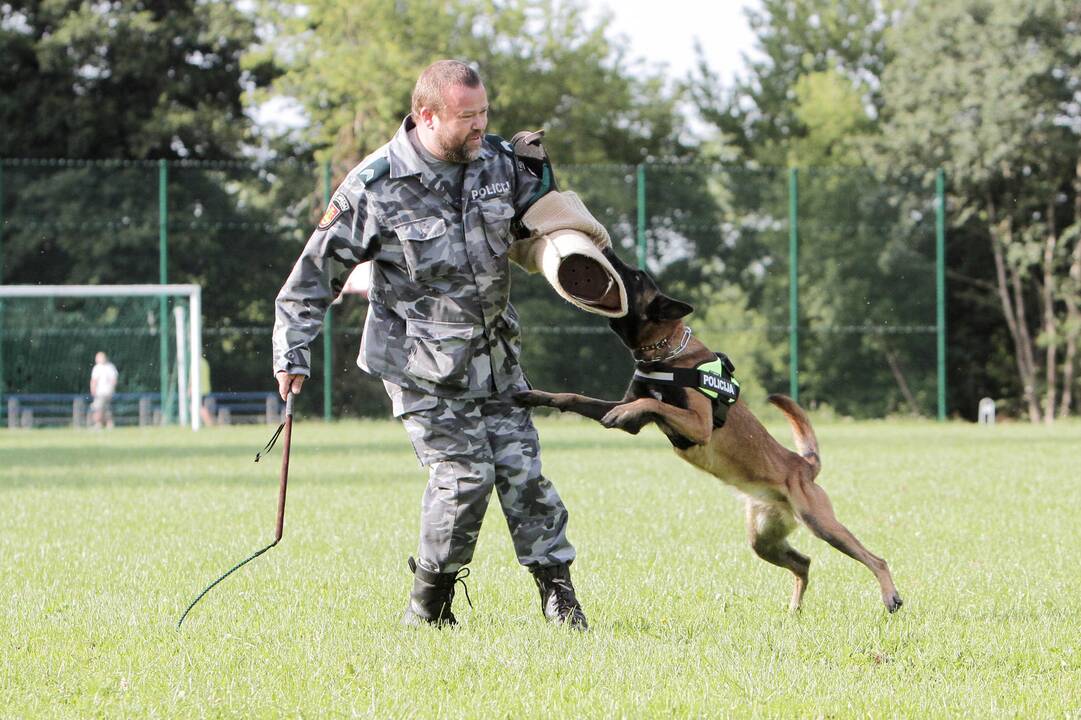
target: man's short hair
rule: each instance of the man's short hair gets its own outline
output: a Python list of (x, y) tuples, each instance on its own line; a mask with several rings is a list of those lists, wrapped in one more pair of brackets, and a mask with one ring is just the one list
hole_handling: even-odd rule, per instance
[(421, 107), (427, 107), (437, 113), (442, 112), (445, 108), (444, 96), (447, 89), (454, 86), (463, 86), (473, 88), (478, 87), (483, 83), (477, 71), (462, 61), (448, 59), (438, 61), (430, 65), (422, 72), (417, 81), (412, 94), (411, 112), (415, 122), (419, 122)]

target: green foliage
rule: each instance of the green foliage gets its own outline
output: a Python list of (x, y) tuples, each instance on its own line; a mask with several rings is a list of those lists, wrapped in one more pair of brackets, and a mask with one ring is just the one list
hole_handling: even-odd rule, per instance
[(934, 280), (933, 188), (904, 178), (882, 183), (869, 170), (812, 168), (799, 173), (800, 295), (800, 325), (805, 328), (800, 349), (801, 369), (807, 376), (806, 400), (827, 403), (842, 413), (871, 416), (893, 413), (933, 415), (935, 403), (934, 348), (935, 297)]
[(449, 56), (476, 63), (485, 83), (491, 105), (491, 131), (509, 137), (520, 129), (546, 128), (545, 144), (558, 167), (563, 163), (634, 162), (650, 155), (670, 155), (682, 152), (676, 140), (681, 126), (674, 109), (675, 100), (657, 76), (634, 77), (624, 69), (628, 63), (625, 51), (607, 38), (604, 21), (589, 25), (580, 2), (551, 3), (538, 0), (504, 0), (497, 2), (426, 0), (404, 3), (387, 0), (319, 0), (302, 4), (269, 0), (261, 6), (273, 25), (264, 44), (248, 55), (249, 64), (278, 63), (283, 71), (272, 91), (298, 99), (309, 119), (308, 139), (342, 165), (343, 170), (387, 141), (409, 111), (411, 91), (419, 73), (433, 61)]
[[(749, 164), (799, 166), (799, 212), (801, 327), (800, 368), (812, 385), (803, 389), (809, 403), (828, 402), (846, 412), (929, 412), (935, 400), (931, 380), (933, 357), (933, 185), (936, 169), (945, 168), (951, 193), (948, 250), (949, 406), (971, 416), (981, 396), (1020, 396), (1023, 388), (1045, 389), (1033, 367), (1041, 363), (1077, 369), (1078, 355), (1068, 350), (1080, 284), (1067, 279), (1068, 269), (1081, 278), (1081, 246), (1068, 238), (1081, 217), (1073, 208), (1081, 186), (1077, 178), (1079, 26), (1076, 4), (1046, 0), (1020, 10), (1009, 1), (895, 2), (872, 0), (792, 3), (767, 0), (749, 14), (761, 54), (729, 88), (703, 64), (688, 85), (700, 114), (718, 131), (711, 151)], [(786, 324), (785, 233), (761, 233), (763, 222), (728, 222), (741, 230), (727, 242), (728, 267), (765, 270), (729, 276), (769, 313), (771, 328)], [(1018, 275), (1018, 323), (1034, 324), (1024, 356), (1012, 349), (996, 290), (996, 269), (987, 242), (988, 215), (994, 209), (1004, 239), (1003, 261)], [(737, 181), (720, 194), (728, 217), (766, 215), (776, 227), (785, 222), (786, 188), (780, 182), (759, 187)], [(1050, 286), (1054, 324), (1042, 323), (1041, 283)], [(1004, 367), (1028, 365), (1030, 378), (1009, 376)], [(1036, 351), (1057, 346), (1059, 354), (1036, 358)], [(1066, 369), (1059, 383), (1069, 384), (1078, 373)], [(1048, 239), (1057, 230), (1062, 238), (1051, 248)]]
[(228, 3), (192, 0), (97, 3), (75, 0), (25, 0), (0, 4), (0, 126), (0, 157), (124, 158), (195, 157), (222, 159), (234, 156), (250, 127), (241, 102), (244, 86), (267, 83), (266, 67), (253, 65), (246, 73), (240, 70), (240, 56), (255, 39), (255, 21)]
[[(1078, 173), (1080, 20), (1075, 2), (1039, 0), (1020, 9), (1005, 0), (807, 0), (764, 0), (749, 14), (761, 53), (730, 87), (704, 63), (682, 88), (632, 58), (628, 46), (609, 32), (610, 16), (590, 21), (581, 0), (345, 0), (226, 2), (24, 0), (0, 5), (0, 158), (124, 158), (106, 165), (9, 163), (3, 166), (3, 282), (153, 282), (157, 280), (157, 166), (144, 160), (256, 158), (241, 165), (170, 164), (169, 280), (203, 283), (215, 390), (265, 386), (269, 341), (273, 296), (325, 203), (321, 170), (313, 159), (334, 161), (333, 181), (391, 136), (406, 113), (415, 76), (434, 59), (454, 56), (477, 63), (490, 94), (492, 131), (506, 135), (543, 126), (561, 187), (577, 190), (608, 229), (623, 258), (634, 262), (639, 231), (646, 237), (646, 264), (666, 288), (700, 308), (692, 323), (721, 329), (732, 312), (759, 337), (718, 335), (719, 349), (747, 347), (737, 364), (771, 391), (787, 387), (788, 188), (784, 166), (800, 167), (801, 395), (847, 414), (931, 412), (932, 174), (945, 166), (950, 188), (949, 301), (951, 407), (966, 411), (983, 395), (1025, 397), (1029, 408), (1053, 405), (1052, 376), (1080, 396), (1081, 177)], [(611, 396), (620, 392), (628, 369), (624, 350), (598, 320), (565, 307), (541, 280), (522, 276), (513, 296), (527, 324), (526, 366), (534, 379)], [(361, 381), (353, 363), (364, 307), (357, 303), (339, 307), (334, 343), (335, 391), (345, 408), (371, 412), (385, 403), (378, 383)], [(249, 115), (260, 101), (277, 96), (292, 97), (304, 111), (306, 125), (280, 137), (252, 126)], [(680, 102), (688, 96), (715, 134), (701, 146), (690, 146)], [(637, 168), (644, 162), (646, 222), (638, 227)], [(995, 253), (1001, 254), (1013, 299), (1001, 301)], [(1003, 322), (1011, 307), (1021, 331)]]
[(939, 165), (945, 168), (960, 203), (983, 204), (988, 192), (1001, 201), (1017, 196), (1023, 185), (1037, 185), (1065, 165), (1072, 169), (1072, 153), (1062, 157), (1062, 149), (1076, 149), (1077, 135), (1057, 114), (1061, 103), (1071, 97), (1068, 90), (1077, 70), (1056, 73), (1059, 45), (1070, 37), (1065, 28), (1067, 2), (1034, 2), (1021, 11), (1009, 0), (951, 0), (917, 5), (890, 37), (897, 56), (884, 76), (884, 89), (889, 111), (883, 139), (883, 163), (930, 172)]
[(806, 134), (791, 141), (787, 165), (795, 167), (838, 166), (862, 166), (864, 162), (859, 152), (860, 140), (874, 129), (873, 122), (868, 116), (859, 90), (848, 78), (835, 69), (803, 75), (794, 85), (795, 103), (795, 117), (806, 129)]
[[(714, 124), (723, 142), (733, 146), (745, 166), (767, 166), (761, 171), (728, 171), (716, 177), (722, 245), (712, 251), (725, 259), (713, 268), (722, 281), (739, 284), (752, 306), (759, 308), (773, 344), (786, 347), (789, 321), (789, 184), (786, 171), (768, 168), (781, 163), (800, 168), (797, 185), (799, 254), (801, 398), (812, 404), (828, 403), (840, 412), (864, 416), (897, 413), (931, 414), (935, 400), (933, 367), (933, 188), (914, 176), (876, 174), (864, 168), (867, 144), (876, 136), (880, 75), (890, 56), (883, 43), (884, 9), (876, 2), (799, 3), (764, 2), (762, 11), (752, 18), (765, 59), (758, 61), (727, 95), (707, 70), (691, 81), (691, 89), (703, 117)], [(788, 385), (784, 372), (775, 372), (762, 379), (775, 390)]]
[(994, 297), (1009, 330), (1017, 379), (1011, 384), (1022, 397), (1021, 406), (1033, 420), (1056, 415), (1055, 383), (1071, 383), (1078, 358), (1067, 355), (1062, 367), (1055, 351), (1078, 338), (1069, 319), (1077, 314), (1078, 285), (1069, 274), (1081, 275), (1081, 245), (1072, 239), (1081, 225), (1081, 179), (1078, 150), (1081, 133), (1075, 93), (1081, 84), (1081, 14), (1076, 3), (1045, 0), (1020, 7), (1006, 0), (955, 0), (915, 5), (889, 38), (897, 56), (882, 78), (887, 112), (876, 163), (887, 172), (926, 172), (938, 165), (945, 167), (950, 186), (956, 242), (965, 243), (958, 254), (974, 253), (985, 259), (982, 268), (967, 263), (965, 279)]
[[(883, 31), (887, 25), (887, 9), (881, 0), (809, 0), (795, 4), (784, 0), (762, 0), (759, 9), (747, 12), (751, 27), (757, 38), (760, 57), (752, 59), (746, 76), (737, 78), (732, 88), (725, 88), (718, 75), (701, 60), (697, 70), (688, 81), (689, 91), (702, 118), (721, 132), (724, 144), (731, 146), (742, 161), (782, 166), (791, 157), (791, 143), (814, 129), (816, 118), (808, 114), (807, 103), (817, 96), (826, 112), (840, 114), (852, 106), (847, 97), (854, 89), (873, 116), (881, 104), (877, 81), (889, 59)], [(844, 97), (841, 108), (828, 108), (829, 98), (820, 96), (826, 84), (831, 95)], [(801, 165), (813, 164), (805, 159), (798, 158)]]
[[(3, 195), (3, 281), (15, 283), (97, 284), (158, 282), (158, 165), (148, 159), (210, 158), (217, 161), (239, 156), (253, 137), (243, 101), (246, 90), (268, 84), (273, 68), (257, 61), (241, 69), (240, 58), (255, 39), (255, 19), (229, 3), (186, 0), (179, 2), (11, 2), (0, 7), (0, 157), (43, 160), (5, 163)], [(173, 282), (195, 282), (204, 285), (207, 350), (215, 366), (216, 389), (249, 389), (266, 384), (266, 366), (257, 372), (252, 359), (268, 351), (269, 341), (230, 334), (229, 327), (269, 323), (271, 299), (289, 267), (277, 258), (289, 254), (290, 212), (272, 202), (269, 180), (295, 172), (295, 168), (214, 171), (172, 163), (170, 170), (168, 279)], [(49, 162), (44, 158), (119, 159), (101, 163)]]
[[(252, 327), (268, 329), (272, 323), (274, 297), (294, 258), (296, 245), (306, 237), (311, 206), (305, 205), (306, 193), (295, 190), (313, 185), (313, 167), (297, 163), (242, 165), (173, 162), (168, 168), (168, 280), (202, 285), (206, 352), (214, 370), (215, 390), (251, 390), (267, 386), (270, 345), (267, 335), (251, 334)], [(50, 163), (46, 161), (4, 162), (4, 280), (20, 284), (110, 284), (155, 283), (159, 278), (159, 167), (151, 162)], [(278, 184), (289, 184), (293, 189), (292, 206), (272, 206)]]

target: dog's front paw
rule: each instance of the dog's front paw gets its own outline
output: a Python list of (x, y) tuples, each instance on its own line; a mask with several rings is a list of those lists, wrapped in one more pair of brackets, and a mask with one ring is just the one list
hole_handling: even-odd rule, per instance
[(600, 420), (601, 424), (610, 429), (620, 429), (632, 434), (637, 434), (643, 425), (640, 411), (634, 407), (634, 403), (627, 403), (614, 408), (604, 415)]

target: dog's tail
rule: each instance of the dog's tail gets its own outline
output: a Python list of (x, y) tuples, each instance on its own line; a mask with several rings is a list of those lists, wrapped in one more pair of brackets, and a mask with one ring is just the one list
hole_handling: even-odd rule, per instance
[(815, 477), (821, 469), (821, 463), (816, 436), (809, 420), (802, 408), (788, 396), (781, 394), (770, 394), (767, 399), (782, 412), (792, 427), (795, 444), (798, 452), (808, 463), (812, 468)]

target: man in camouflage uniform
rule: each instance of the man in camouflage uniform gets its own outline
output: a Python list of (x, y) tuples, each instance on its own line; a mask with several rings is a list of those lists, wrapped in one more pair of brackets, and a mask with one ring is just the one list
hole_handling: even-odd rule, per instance
[(438, 61), (423, 72), (413, 92), (412, 111), (392, 140), (356, 166), (343, 181), (277, 298), (273, 358), (282, 396), (298, 391), (310, 371), (309, 346), (320, 330), (325, 313), (352, 267), (372, 260), (369, 306), (357, 365), (382, 380), (429, 479), (422, 501), (420, 542), (416, 560), (408, 559), (415, 581), (403, 622), (410, 624), (455, 624), (451, 608), (455, 582), (465, 575), (494, 486), (508, 524), (519, 561), (531, 571), (540, 593), (545, 617), (583, 630), (588, 626), (568, 574), (576, 553), (566, 536), (568, 513), (554, 487), (541, 473), (538, 437), (527, 409), (513, 403), (512, 394), (528, 387), (519, 362), (519, 319), (509, 302), (510, 276), (508, 256), (516, 239), (528, 235), (519, 220), (535, 201), (553, 189), (550, 166), (536, 141), (522, 154), (497, 136), (485, 135), (488, 105), (484, 87), (475, 71), (458, 61)]

